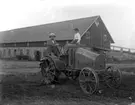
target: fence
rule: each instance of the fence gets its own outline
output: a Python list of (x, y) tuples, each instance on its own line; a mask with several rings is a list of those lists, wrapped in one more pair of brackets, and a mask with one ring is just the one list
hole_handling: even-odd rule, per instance
[(135, 49), (128, 48), (117, 46), (111, 45), (111, 52), (108, 53), (109, 55), (114, 57), (120, 60), (135, 60)]
[(124, 52), (132, 54), (135, 54), (135, 49), (123, 47), (111, 45), (111, 50), (113, 51)]

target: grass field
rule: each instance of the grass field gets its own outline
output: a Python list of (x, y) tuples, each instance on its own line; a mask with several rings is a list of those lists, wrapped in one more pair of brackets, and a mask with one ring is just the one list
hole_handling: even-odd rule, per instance
[[(41, 80), (42, 78), (38, 64), (40, 63), (38, 62), (33, 62), (19, 61), (21, 62), (15, 61), (0, 61), (0, 78), (1, 82), (0, 86), (1, 92), (1, 104), (4, 105), (117, 105), (127, 105), (133, 101), (134, 101), (135, 96), (134, 91), (135, 93), (135, 76), (133, 75), (127, 75), (123, 74), (123, 79), (121, 87), (117, 90), (113, 90), (103, 85), (100, 85), (100, 89), (102, 90), (102, 93), (98, 93), (98, 92), (90, 96), (83, 93), (79, 86), (78, 81), (73, 81), (66, 78), (60, 79), (60, 84), (55, 84), (55, 88), (50, 85), (46, 86), (41, 84)], [(122, 65), (122, 64), (118, 66), (120, 67), (122, 71), (133, 72), (134, 72), (135, 69), (134, 64), (126, 65), (127, 64)]]

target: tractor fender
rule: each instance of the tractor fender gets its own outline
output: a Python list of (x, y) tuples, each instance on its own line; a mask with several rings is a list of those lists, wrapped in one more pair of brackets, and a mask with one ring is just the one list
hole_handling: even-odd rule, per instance
[(40, 65), (43, 64), (44, 64), (44, 63), (47, 59), (53, 63), (54, 63), (56, 69), (59, 70), (65, 70), (65, 66), (66, 67), (63, 61), (58, 58), (59, 57), (51, 56), (45, 56), (42, 60), (41, 58)]

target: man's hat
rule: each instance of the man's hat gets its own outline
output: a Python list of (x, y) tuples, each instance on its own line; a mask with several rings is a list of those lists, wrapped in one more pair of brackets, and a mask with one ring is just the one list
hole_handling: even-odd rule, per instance
[(50, 32), (49, 37), (55, 37), (57, 36), (53, 33), (51, 33)]

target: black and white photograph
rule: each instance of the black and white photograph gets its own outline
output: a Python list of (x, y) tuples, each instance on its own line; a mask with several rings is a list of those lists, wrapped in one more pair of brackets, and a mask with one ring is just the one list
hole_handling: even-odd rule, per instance
[(0, 105), (135, 105), (135, 0), (0, 0)]

